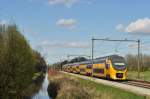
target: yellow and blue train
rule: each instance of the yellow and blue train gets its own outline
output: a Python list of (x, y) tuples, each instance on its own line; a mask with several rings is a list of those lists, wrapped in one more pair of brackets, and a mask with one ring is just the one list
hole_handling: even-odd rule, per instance
[(125, 61), (125, 60), (122, 56), (116, 55), (109, 55), (111, 56), (102, 57), (91, 60), (86, 61), (82, 62), (73, 63), (71, 64), (67, 64), (63, 66), (63, 70), (67, 72), (79, 74), (90, 76), (98, 77), (103, 78), (117, 80), (126, 80), (127, 72), (127, 67)]

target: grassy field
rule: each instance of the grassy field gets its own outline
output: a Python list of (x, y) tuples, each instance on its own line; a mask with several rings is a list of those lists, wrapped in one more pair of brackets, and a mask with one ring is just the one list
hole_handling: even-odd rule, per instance
[(79, 80), (82, 85), (84, 86), (88, 86), (92, 88), (95, 88), (96, 90), (96, 92), (103, 94), (100, 96), (104, 97), (99, 99), (146, 99), (144, 97), (130, 92), (125, 91), (121, 89), (116, 88), (104, 85), (96, 83), (91, 81), (81, 79)]
[[(141, 80), (150, 81), (150, 69), (149, 71), (141, 72), (140, 73), (140, 78)], [(137, 79), (137, 71), (128, 71), (128, 77), (126, 78), (133, 79)]]
[[(57, 95), (53, 98), (56, 99), (147, 99), (143, 96), (139, 95), (129, 92), (116, 88), (100, 84), (87, 80), (84, 80), (80, 78), (68, 75), (67, 74), (57, 73), (58, 74), (54, 76), (54, 73), (51, 74), (53, 75), (52, 77), (50, 73), (49, 77), (50, 85), (53, 86), (55, 85), (55, 89), (56, 87), (57, 89), (55, 93), (56, 94), (57, 92)], [(52, 95), (51, 91), (55, 91), (53, 90), (49, 90), (49, 93)], [(50, 89), (52, 89), (51, 87)]]

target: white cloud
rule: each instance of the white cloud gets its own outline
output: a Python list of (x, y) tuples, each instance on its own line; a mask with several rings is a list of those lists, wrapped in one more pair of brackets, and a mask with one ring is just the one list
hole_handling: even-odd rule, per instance
[(43, 41), (40, 45), (41, 47), (48, 48), (86, 48), (90, 47), (90, 44), (86, 42), (80, 42), (82, 41), (76, 42), (63, 42), (55, 41), (51, 42), (47, 41)]
[(0, 20), (0, 24), (3, 25), (5, 24), (6, 26), (8, 23), (8, 21), (4, 20)]
[(148, 46), (143, 47), (145, 48), (141, 48), (146, 51), (150, 50), (150, 47)]
[(75, 28), (75, 27), (77, 23), (78, 22), (74, 19), (59, 19), (56, 23), (56, 25), (63, 27), (65, 27), (71, 29)]
[[(138, 48), (138, 44), (136, 43), (132, 43), (127, 46), (130, 48), (138, 49), (136, 48)], [(140, 44), (140, 48), (142, 48), (142, 50), (149, 50), (150, 48), (148, 45)]]
[(124, 28), (123, 24), (119, 24), (116, 26), (116, 30), (120, 31), (118, 32), (123, 32), (125, 30), (125, 26)]
[(120, 30), (124, 30), (124, 32), (126, 32), (134, 34), (150, 34), (150, 18), (142, 18), (144, 19), (139, 19), (135, 21), (130, 23), (129, 25), (125, 27), (121, 24), (117, 25), (116, 29), (119, 31)]
[[(131, 43), (127, 46), (130, 48), (134, 48), (137, 49), (138, 47), (138, 43)], [(149, 47), (143, 44), (140, 44), (140, 48), (145, 49), (146, 49), (148, 48)]]
[(132, 43), (127, 46), (130, 48), (138, 48), (138, 44), (136, 43)]
[(88, 48), (89, 46), (89, 44), (88, 43), (80, 42), (69, 42), (65, 44), (64, 43), (64, 47), (71, 48)]
[(63, 58), (67, 56), (65, 55), (69, 53), (67, 52), (63, 52), (60, 50), (68, 49), (72, 48), (77, 49), (81, 49), (82, 47), (82, 49), (90, 47), (90, 43), (81, 41), (76, 42), (74, 41), (48, 41), (47, 40), (43, 41), (43, 42), (36, 46), (35, 45), (35, 49), (39, 51), (39, 53), (40, 51), (43, 57), (44, 55), (44, 57), (48, 63), (53, 63), (59, 61), (61, 59), (65, 59)]
[(132, 22), (127, 26), (126, 31), (126, 32), (133, 33), (150, 33), (150, 19), (149, 18), (146, 18), (142, 19), (138, 19), (137, 21), (133, 22)]
[(73, 5), (79, 2), (79, 0), (49, 0), (49, 4), (52, 5), (63, 5), (69, 8)]

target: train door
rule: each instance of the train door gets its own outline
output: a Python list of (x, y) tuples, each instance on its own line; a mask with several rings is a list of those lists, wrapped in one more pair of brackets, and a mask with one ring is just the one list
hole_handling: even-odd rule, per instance
[(110, 79), (110, 60), (106, 59), (105, 66), (105, 77), (108, 79)]

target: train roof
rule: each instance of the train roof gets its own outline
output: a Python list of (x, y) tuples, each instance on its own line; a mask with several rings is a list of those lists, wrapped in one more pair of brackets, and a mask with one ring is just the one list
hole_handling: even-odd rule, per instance
[(94, 59), (93, 61), (98, 62), (100, 62), (104, 60), (109, 59), (113, 61), (115, 60), (116, 62), (116, 60), (123, 61), (125, 60), (124, 57), (117, 55), (111, 55), (107, 56)]
[(67, 65), (72, 66), (77, 66), (81, 64), (90, 64), (91, 62), (91, 60), (86, 60), (88, 61), (79, 62), (66, 64), (63, 66), (69, 66)]
[[(112, 60), (117, 59), (125, 59), (121, 56), (117, 55), (111, 55), (107, 56), (101, 57), (94, 59), (93, 58), (93, 62), (96, 63), (102, 62), (106, 60), (107, 58)], [(90, 59), (86, 61), (73, 63), (67, 64), (65, 65), (76, 66), (82, 64), (92, 64), (92, 61), (91, 59)]]
[(112, 59), (119, 58), (124, 58), (122, 56), (116, 55), (108, 55), (110, 56), (106, 56), (97, 58), (95, 59), (104, 59), (108, 58)]

